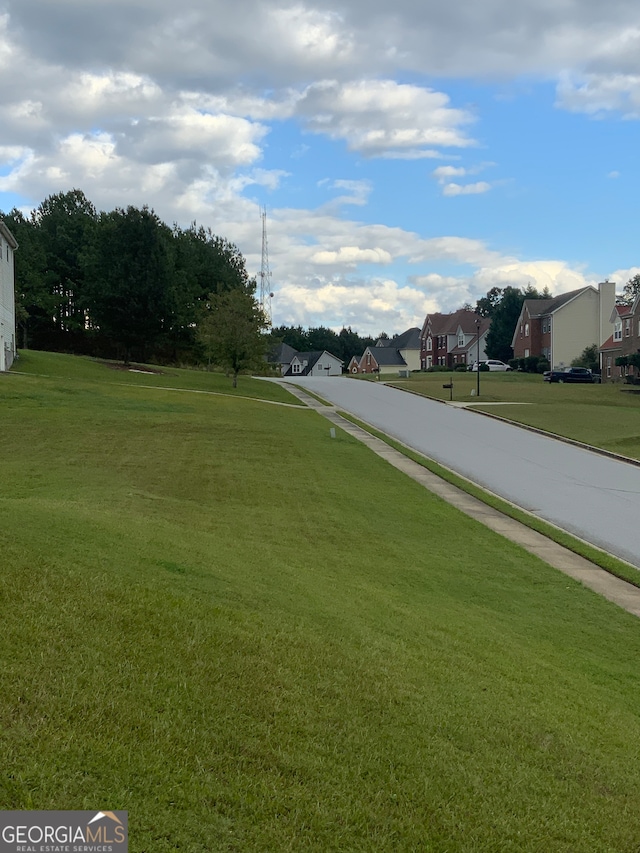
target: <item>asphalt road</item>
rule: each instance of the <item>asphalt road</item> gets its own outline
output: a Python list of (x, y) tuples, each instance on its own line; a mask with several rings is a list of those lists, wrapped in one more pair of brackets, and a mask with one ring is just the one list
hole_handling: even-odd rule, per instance
[(640, 468), (509, 424), (505, 424), (472, 411), (453, 407), (375, 383), (336, 378), (296, 378), (295, 383), (314, 392), (323, 398), (495, 493), (572, 533), (640, 567)]

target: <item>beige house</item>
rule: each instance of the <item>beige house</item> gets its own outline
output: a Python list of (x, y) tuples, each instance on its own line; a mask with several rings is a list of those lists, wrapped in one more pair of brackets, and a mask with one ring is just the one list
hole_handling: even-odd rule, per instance
[(13, 362), (16, 352), (15, 284), (15, 276), (14, 253), (19, 246), (4, 222), (0, 219), (0, 371), (9, 370)]
[(588, 347), (594, 344), (599, 347), (608, 339), (612, 331), (611, 318), (615, 304), (615, 286), (614, 282), (604, 281), (596, 287), (588, 286), (553, 298), (525, 300), (513, 334), (512, 344), (515, 359), (536, 356), (546, 358), (554, 369), (566, 367)]

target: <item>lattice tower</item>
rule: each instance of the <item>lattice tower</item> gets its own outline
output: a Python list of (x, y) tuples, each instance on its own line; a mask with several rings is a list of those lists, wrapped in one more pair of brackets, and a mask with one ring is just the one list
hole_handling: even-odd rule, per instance
[(271, 326), (272, 321), (271, 302), (273, 295), (271, 288), (271, 272), (269, 266), (266, 215), (266, 208), (263, 208), (261, 215), (262, 221), (262, 245), (261, 268), (259, 275), (260, 285), (259, 303), (269, 326)]

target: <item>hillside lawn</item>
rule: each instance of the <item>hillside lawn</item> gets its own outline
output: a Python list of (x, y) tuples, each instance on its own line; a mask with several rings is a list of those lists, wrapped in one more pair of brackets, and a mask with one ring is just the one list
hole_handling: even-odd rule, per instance
[[(149, 376), (133, 373), (121, 382), (109, 368), (86, 359), (26, 352), (15, 367), (21, 373), (0, 376), (3, 475), (0, 670), (0, 799), (3, 809), (128, 809), (131, 853), (230, 851), (422, 851), (437, 853), (637, 853), (640, 841), (640, 622), (431, 495), (342, 432), (332, 441), (327, 422), (313, 411), (232, 397), (230, 379), (172, 371), (170, 386), (222, 391), (212, 395), (148, 388)], [(237, 395), (294, 401), (275, 384), (241, 377)]]
[[(551, 384), (543, 381), (542, 375), (513, 372), (480, 374), (480, 397), (471, 394), (476, 389), (477, 373), (453, 371), (452, 372), (414, 373), (407, 379), (391, 379), (390, 383), (436, 399), (449, 400), (450, 391), (441, 387), (453, 379), (453, 401), (473, 403), (477, 409), (630, 457), (640, 459), (640, 394), (630, 393), (629, 386), (619, 383), (589, 384)], [(483, 406), (483, 403), (513, 403), (518, 405)]]

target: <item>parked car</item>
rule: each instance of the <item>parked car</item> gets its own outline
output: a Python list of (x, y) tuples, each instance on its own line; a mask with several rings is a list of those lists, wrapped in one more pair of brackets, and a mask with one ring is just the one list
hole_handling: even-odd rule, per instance
[[(497, 371), (510, 371), (511, 367), (505, 363), (499, 360), (494, 359), (490, 359), (485, 361), (481, 361), (480, 364), (486, 364), (490, 372)], [(474, 372), (478, 370), (478, 362), (474, 362), (473, 364), (469, 366), (468, 370)]]
[(581, 367), (572, 367), (562, 370), (558, 370), (546, 371), (543, 375), (543, 380), (552, 383), (591, 383), (600, 381), (600, 376), (592, 373), (589, 369)]

